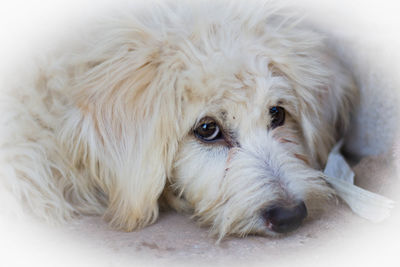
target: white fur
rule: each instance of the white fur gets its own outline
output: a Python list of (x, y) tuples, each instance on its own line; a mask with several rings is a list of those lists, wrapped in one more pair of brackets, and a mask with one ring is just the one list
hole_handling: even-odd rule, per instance
[[(271, 234), (265, 226), (260, 215), (262, 209), (277, 201), (293, 202), (302, 198), (310, 211), (334, 192), (321, 178), (320, 171), (335, 140), (345, 131), (356, 90), (350, 77), (329, 53), (320, 34), (304, 27), (290, 13), (269, 2), (203, 1), (160, 4), (148, 10), (126, 10), (97, 25), (83, 41), (49, 57), (37, 67), (32, 79), (6, 90), (7, 94), (1, 100), (1, 125), (0, 176), (4, 186), (39, 217), (49, 221), (63, 221), (81, 214), (101, 214), (114, 228), (130, 231), (151, 224), (157, 219), (160, 202), (165, 201), (178, 210), (192, 212), (199, 222), (210, 225), (214, 233), (222, 237), (228, 234), (245, 235), (249, 233)], [(204, 116), (214, 117), (233, 133), (240, 147), (204, 144), (195, 138), (192, 132), (194, 125)], [(270, 126), (269, 109), (279, 103), (287, 110), (285, 125), (272, 130)]]

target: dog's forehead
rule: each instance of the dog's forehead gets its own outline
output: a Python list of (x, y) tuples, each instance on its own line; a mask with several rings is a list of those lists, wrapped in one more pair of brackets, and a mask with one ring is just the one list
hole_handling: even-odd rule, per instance
[(272, 106), (281, 103), (287, 103), (286, 98), (293, 96), (293, 91), (288, 81), (283, 77), (278, 77), (271, 75), (271, 71), (268, 67), (268, 61), (265, 59), (265, 66), (257, 70), (252, 69), (244, 62), (235, 62), (230, 59), (226, 59), (224, 63), (221, 61), (214, 65), (212, 60), (206, 64), (211, 68), (201, 68), (197, 66), (192, 67), (188, 70), (188, 74), (185, 78), (186, 83), (185, 88), (185, 93), (189, 96), (190, 104), (197, 102), (205, 112), (215, 114), (228, 114), (232, 117), (245, 117), (260, 116), (268, 110)]
[[(200, 96), (206, 97), (209, 102), (215, 101), (219, 98), (231, 99), (240, 102), (244, 101), (249, 102), (250, 99), (255, 97), (259, 98), (268, 94), (269, 89), (274, 86), (279, 79), (271, 75), (272, 71), (269, 66), (270, 59), (266, 58), (260, 59), (254, 54), (244, 51), (242, 52), (247, 54), (239, 56), (234, 53), (226, 53), (222, 51), (214, 51), (201, 59), (196, 58), (196, 55), (188, 55), (185, 68), (180, 77), (185, 81), (185, 85), (188, 91), (194, 91)], [(274, 93), (269, 92), (270, 95)]]

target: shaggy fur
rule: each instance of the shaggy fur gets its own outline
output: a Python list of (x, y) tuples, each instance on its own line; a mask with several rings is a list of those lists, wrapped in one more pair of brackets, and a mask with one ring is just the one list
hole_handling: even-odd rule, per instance
[[(320, 34), (304, 27), (288, 12), (270, 3), (204, 2), (196, 3), (161, 4), (146, 10), (129, 9), (97, 25), (86, 40), (50, 57), (39, 65), (33, 79), (8, 89), (1, 102), (1, 158), (0, 177), (5, 187), (39, 217), (49, 221), (64, 221), (81, 214), (102, 215), (115, 228), (131, 231), (153, 223), (158, 217), (160, 202), (166, 203), (180, 211), (191, 212), (200, 223), (211, 226), (212, 232), (221, 237), (230, 234), (245, 235), (249, 233), (274, 234), (266, 225), (261, 212), (275, 203), (292, 204), (302, 199), (310, 212), (335, 192), (322, 180), (320, 171), (333, 144), (345, 131), (356, 89), (350, 76), (330, 54)], [(192, 132), (204, 116), (216, 120), (230, 141), (223, 143), (206, 143), (198, 139)], [(269, 109), (281, 105), (286, 111), (285, 124), (272, 129)]]

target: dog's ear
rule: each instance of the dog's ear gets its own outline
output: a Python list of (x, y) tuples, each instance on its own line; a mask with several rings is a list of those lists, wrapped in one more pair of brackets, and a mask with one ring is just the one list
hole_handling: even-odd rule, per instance
[(344, 66), (326, 48), (326, 46), (319, 36), (310, 32), (305, 32), (298, 36), (292, 36), (290, 42), (295, 44), (287, 57), (276, 58), (270, 65), (272, 72), (286, 77), (291, 83), (298, 101), (297, 111), (294, 115), (301, 126), (306, 145), (313, 159), (315, 167), (323, 167), (327, 159), (330, 150), (339, 137), (344, 134), (347, 128), (351, 114), (351, 108), (357, 98), (357, 90), (351, 74), (345, 70)]
[(103, 38), (92, 51), (88, 51), (86, 64), (81, 74), (76, 76), (72, 90), (73, 102), (60, 131), (60, 138), (72, 157), (74, 166), (86, 169), (87, 177), (79, 177), (75, 179), (87, 179), (87, 190), (83, 195), (96, 194), (96, 187), (101, 189), (108, 198), (105, 216), (114, 228), (129, 231), (143, 227), (155, 221), (158, 215), (158, 199), (164, 188), (177, 145), (179, 103), (180, 97), (175, 89), (175, 80), (173, 76), (166, 76), (166, 73), (173, 73), (170, 67), (159, 61), (161, 48), (155, 37), (138, 29), (121, 30)]

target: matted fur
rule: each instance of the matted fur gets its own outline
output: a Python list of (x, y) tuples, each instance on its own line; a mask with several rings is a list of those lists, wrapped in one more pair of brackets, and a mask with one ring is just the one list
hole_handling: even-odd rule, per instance
[[(295, 16), (269, 2), (203, 1), (195, 3), (189, 1), (156, 5), (147, 9), (128, 9), (101, 22), (77, 45), (50, 56), (37, 67), (31, 80), (6, 90), (1, 103), (1, 159), (0, 175), (5, 187), (39, 217), (49, 221), (64, 221), (81, 214), (102, 215), (115, 228), (130, 231), (151, 224), (157, 219), (160, 202), (165, 201), (177, 210), (191, 212), (198, 221), (209, 226), (221, 238), (228, 234), (245, 235), (249, 233), (273, 234), (267, 229), (260, 213), (263, 209), (277, 202), (292, 203), (302, 199), (310, 211), (322, 201), (333, 195), (333, 190), (321, 179), (320, 171), (332, 146), (345, 130), (349, 120), (351, 104), (357, 93), (350, 76), (330, 54), (321, 35), (300, 25)], [(197, 121), (206, 116), (215, 118), (236, 142), (234, 147), (200, 142), (192, 133)], [(269, 109), (278, 104), (286, 109), (286, 123), (282, 126), (271, 130)]]

